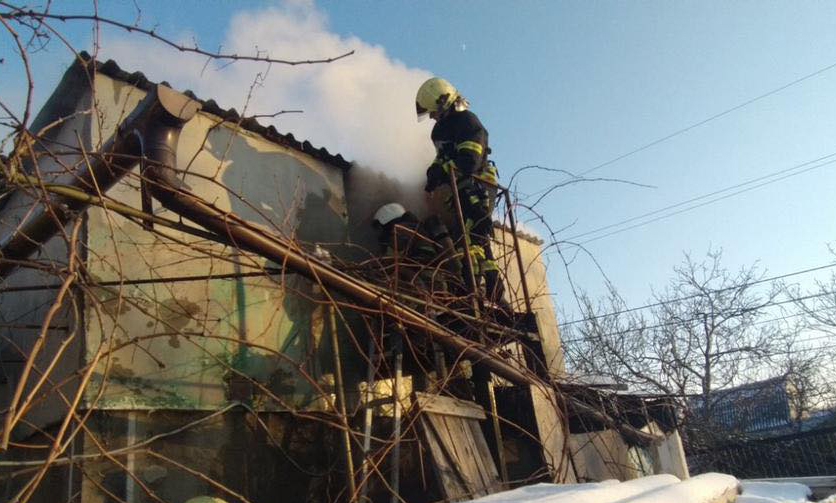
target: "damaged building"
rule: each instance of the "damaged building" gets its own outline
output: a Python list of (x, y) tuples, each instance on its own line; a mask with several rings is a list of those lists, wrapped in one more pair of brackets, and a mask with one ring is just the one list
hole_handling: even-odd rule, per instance
[(8, 178), (0, 205), (0, 406), (4, 411), (0, 465), (4, 501), (55, 502), (182, 502), (205, 494), (231, 502), (295, 501), (458, 501), (537, 481), (566, 483), (667, 473), (688, 477), (676, 424), (676, 411), (670, 403), (574, 382), (565, 374), (556, 318), (547, 286), (541, 241), (517, 230), (508, 191), (501, 190), (494, 244), (513, 314), (452, 298), (448, 292), (421, 288), (397, 257), (380, 257), (370, 212), (398, 194), (373, 191), (351, 175), (357, 168), (340, 156), (206, 101), (82, 55), (70, 68), (4, 166)]

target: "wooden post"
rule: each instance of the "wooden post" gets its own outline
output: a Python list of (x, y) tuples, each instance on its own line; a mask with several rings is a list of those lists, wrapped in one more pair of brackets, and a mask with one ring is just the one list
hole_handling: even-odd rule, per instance
[(365, 395), (364, 425), (363, 442), (362, 477), (361, 481), (362, 485), (359, 500), (363, 502), (367, 501), (366, 497), (368, 489), (369, 479), (369, 463), (368, 456), (371, 449), (371, 438), (373, 418), (373, 408), (371, 404), (373, 395), (375, 372), (376, 374), (376, 347), (374, 335), (370, 329), (369, 332), (368, 357), (369, 361), (368, 365)]
[(504, 189), (503, 192), (509, 217), (509, 223), (511, 228), (512, 238), (514, 245), (516, 259), (520, 274), (521, 286), (522, 286), (526, 310), (528, 314), (533, 314), (530, 296), (520, 250), (519, 241), (517, 234), (517, 230), (516, 221), (508, 189)]
[[(452, 197), (454, 201), (458, 224), (462, 235), (465, 261), (468, 269), (468, 279), (470, 283), (471, 292), (473, 296), (472, 301), (474, 311), (474, 315), (479, 316), (480, 311), (479, 294), (478, 284), (476, 278), (474, 266), (470, 251), (471, 240), (466, 225), (462, 211), (461, 201), (460, 201), (455, 171), (451, 170), (449, 174), (450, 182), (450, 186), (452, 190)], [(483, 337), (480, 332), (480, 339)]]
[(478, 363), (474, 362), (473, 373), (473, 379), (475, 387), (474, 392), (477, 403), (487, 410), (490, 417), (490, 421), (486, 426), (489, 431), (489, 447), (495, 459), (499, 473), (503, 482), (508, 483), (508, 478), (503, 443), (497, 406), (495, 395), (492, 383), (492, 374)]
[(400, 502), (399, 491), (400, 445), (401, 439), (401, 412), (400, 388), (402, 384), (402, 346), (403, 342), (401, 333), (397, 332), (392, 335), (392, 348), (395, 374), (392, 393), (393, 405), (393, 436), (394, 444), (391, 457), (390, 485), (393, 493), (390, 498), (391, 503), (396, 503)]
[(342, 422), (346, 475), (346, 480), (350, 496), (349, 501), (355, 501), (356, 487), (354, 477), (354, 469), (351, 445), (351, 433), (346, 411), (345, 395), (337, 328), (335, 309), (334, 305), (329, 305), (328, 308), (334, 366), (336, 403), (338, 413)]

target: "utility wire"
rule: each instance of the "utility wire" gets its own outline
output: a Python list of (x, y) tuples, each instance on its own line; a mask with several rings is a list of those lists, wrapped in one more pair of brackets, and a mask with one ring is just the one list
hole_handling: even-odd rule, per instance
[(761, 320), (753, 323), (753, 325), (759, 325), (772, 323), (778, 321), (784, 321), (788, 319), (820, 312), (829, 311), (833, 310), (833, 307), (827, 306), (828, 307), (812, 310), (799, 312), (765, 320)]
[[(703, 317), (695, 317), (665, 322), (654, 325), (642, 326), (600, 335), (592, 336), (599, 339), (605, 337), (623, 335), (632, 332), (661, 328), (685, 324), (697, 321), (702, 321)], [(808, 300), (834, 294), (836, 294), (836, 290), (831, 290), (798, 298), (794, 298), (776, 302), (770, 302), (760, 307), (764, 309), (804, 300)], [(569, 339), (561, 341), (564, 343), (580, 342), (589, 338), (584, 337)], [(589, 318), (590, 321), (596, 318)], [(666, 304), (671, 302), (664, 302)]]
[(799, 175), (811, 170), (831, 164), (836, 163), (836, 159), (808, 168), (799, 172), (789, 174), (777, 179), (764, 182), (755, 186), (751, 187), (696, 205), (665, 215), (622, 229), (616, 230), (601, 236), (595, 237), (582, 242), (583, 244), (639, 227), (688, 211), (744, 193), (761, 187), (790, 177)]
[(756, 97), (752, 98), (732, 107), (715, 114), (695, 123), (671, 133), (661, 138), (650, 142), (593, 167), (581, 173), (579, 176), (583, 176), (650, 148), (724, 116), (743, 108), (751, 104), (778, 93), (788, 88), (824, 73), (836, 67), (836, 62), (769, 91)]
[[(626, 309), (580, 319), (574, 320), (560, 324), (560, 328), (575, 324), (627, 313), (665, 305), (673, 303), (693, 299), (705, 294), (694, 294), (688, 296), (676, 298)], [(761, 279), (745, 283), (741, 283), (727, 287), (714, 290), (710, 292), (715, 294), (739, 288), (747, 287), (809, 273), (836, 267), (836, 262), (828, 264)]]
[[(807, 167), (807, 169), (746, 189), (749, 190), (758, 188), (769, 183), (773, 183), (804, 172), (821, 167), (836, 161), (830, 158), (836, 157), (836, 151), (827, 155), (745, 181), (698, 196), (640, 215), (636, 216), (611, 224), (571, 236), (565, 241), (573, 241), (579, 238), (593, 234), (652, 216), (727, 192), (760, 182)], [(584, 241), (585, 243), (636, 227), (636, 225)], [(742, 193), (743, 190), (710, 201), (705, 204), (713, 202)], [(638, 225), (645, 225), (659, 219), (652, 219)], [(697, 205), (681, 210), (686, 211), (702, 206)], [(828, 159), (832, 160), (809, 167), (808, 166)], [(659, 217), (664, 218), (680, 213), (682, 211)]]

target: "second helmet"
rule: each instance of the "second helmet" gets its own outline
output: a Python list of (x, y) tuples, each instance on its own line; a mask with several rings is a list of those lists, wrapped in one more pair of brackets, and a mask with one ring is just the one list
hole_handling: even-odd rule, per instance
[(406, 212), (405, 208), (400, 203), (393, 202), (382, 206), (378, 209), (373, 218), (379, 225), (384, 226), (393, 221), (402, 217)]

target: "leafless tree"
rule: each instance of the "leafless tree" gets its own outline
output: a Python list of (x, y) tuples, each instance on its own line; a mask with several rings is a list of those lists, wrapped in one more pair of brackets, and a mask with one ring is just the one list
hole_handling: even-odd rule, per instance
[[(807, 347), (804, 351), (815, 351), (820, 357), (811, 362), (809, 358), (799, 358), (795, 355), (789, 355), (784, 362), (786, 374), (792, 377), (793, 386), (797, 391), (797, 401), (794, 405), (800, 416), (805, 416), (817, 410), (836, 408), (836, 382), (832, 377), (834, 370), (834, 346), (832, 342), (836, 334), (836, 274), (832, 273), (827, 279), (815, 281), (812, 287), (804, 288), (797, 284), (784, 284), (785, 294), (794, 306), (799, 317), (798, 324), (805, 333), (809, 334), (807, 338), (816, 343)], [(831, 254), (836, 256), (836, 252), (831, 247)]]
[[(751, 418), (745, 411), (752, 404), (751, 393), (747, 401), (728, 392), (773, 377), (794, 383), (796, 393), (791, 395), (795, 411), (809, 411), (820, 394), (820, 388), (814, 389), (819, 367), (826, 356), (820, 352), (806, 351), (800, 324), (792, 321), (795, 315), (787, 312), (787, 301), (781, 299), (782, 288), (773, 282), (763, 282), (764, 273), (754, 265), (732, 272), (723, 267), (721, 251), (709, 251), (703, 261), (696, 261), (689, 254), (674, 270), (674, 276), (664, 290), (656, 294), (644, 309), (629, 309), (613, 287), (603, 300), (595, 302), (587, 295), (580, 295), (582, 319), (564, 326), (563, 332), (568, 364), (572, 370), (581, 374), (603, 376), (638, 390), (675, 397), (683, 410), (683, 425), (690, 431), (691, 439), (711, 437), (722, 431), (724, 436), (751, 427)], [(774, 308), (783, 309), (776, 318)], [(734, 401), (729, 412), (729, 400)]]

